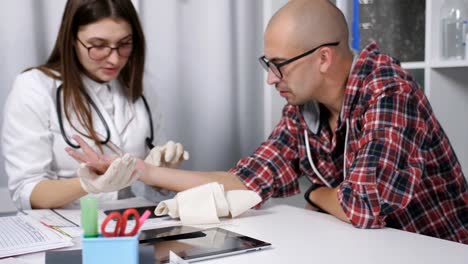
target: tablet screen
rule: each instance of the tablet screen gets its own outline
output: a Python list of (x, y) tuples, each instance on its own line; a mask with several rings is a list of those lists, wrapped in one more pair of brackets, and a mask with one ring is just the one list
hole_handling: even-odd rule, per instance
[(170, 226), (172, 227), (167, 227), (144, 230), (140, 230), (139, 241), (140, 244), (153, 244), (157, 242), (168, 240), (184, 239), (205, 236), (205, 234), (201, 232), (203, 229), (196, 228), (188, 226)]
[(200, 260), (253, 251), (259, 250), (272, 245), (266, 242), (262, 241), (246, 236), (220, 228), (211, 228), (204, 230), (195, 232), (195, 236), (182, 239), (160, 241), (154, 244), (156, 263), (168, 263), (169, 257), (169, 251), (172, 251), (182, 258), (189, 261)]

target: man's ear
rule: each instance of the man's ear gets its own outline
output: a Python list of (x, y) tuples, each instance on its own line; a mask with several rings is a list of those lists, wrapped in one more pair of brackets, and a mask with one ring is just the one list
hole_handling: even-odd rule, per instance
[(329, 69), (331, 65), (335, 54), (334, 54), (333, 50), (329, 47), (323, 47), (319, 50), (320, 62), (320, 67), (319, 69), (321, 73), (326, 73)]

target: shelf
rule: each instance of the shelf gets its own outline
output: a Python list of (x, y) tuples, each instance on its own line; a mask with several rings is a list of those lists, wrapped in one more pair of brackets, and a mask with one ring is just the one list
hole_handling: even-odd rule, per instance
[(424, 69), (426, 64), (424, 63), (426, 62), (421, 62), (417, 61), (419, 62), (402, 62), (401, 64), (404, 69)]
[(468, 60), (452, 60), (450, 61), (435, 61), (430, 64), (430, 67), (433, 68), (449, 68), (464, 67), (468, 67)]
[[(468, 60), (451, 60), (445, 61), (439, 60), (435, 60), (428, 64), (432, 68), (451, 68), (464, 67), (468, 67)], [(404, 69), (410, 70), (415, 69), (423, 69), (426, 67), (426, 63), (417, 61), (418, 62), (402, 62), (401, 65)]]

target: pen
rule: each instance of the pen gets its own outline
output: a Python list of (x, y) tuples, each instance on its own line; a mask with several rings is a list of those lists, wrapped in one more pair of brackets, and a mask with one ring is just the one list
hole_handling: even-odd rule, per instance
[(40, 221), (40, 223), (47, 227), (52, 229), (62, 234), (63, 235), (67, 236), (71, 238), (72, 238), (72, 236), (60, 229), (54, 226), (49, 225), (42, 221)]
[(146, 210), (142, 215), (139, 220), (139, 226), (141, 227), (151, 214), (152, 213), (148, 210)]

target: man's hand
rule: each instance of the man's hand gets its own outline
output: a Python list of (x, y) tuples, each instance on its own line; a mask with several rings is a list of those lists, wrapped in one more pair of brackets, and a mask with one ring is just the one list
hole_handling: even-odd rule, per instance
[(72, 148), (68, 147), (65, 148), (66, 152), (72, 157), (79, 162), (86, 164), (86, 166), (94, 170), (98, 174), (104, 174), (107, 170), (111, 164), (117, 157), (107, 156), (109, 155), (100, 154), (95, 151), (78, 135), (74, 135), (72, 138), (78, 143), (81, 148), (83, 152), (81, 153), (77, 151)]
[(189, 159), (189, 154), (186, 150), (185, 152), (182, 144), (173, 142), (174, 141), (169, 141), (163, 146), (157, 146), (152, 149), (147, 157), (146, 156), (145, 162), (149, 163), (156, 166), (161, 167), (177, 168), (180, 164), (182, 162)]
[(332, 215), (345, 222), (350, 223), (350, 221), (344, 212), (338, 199), (338, 195), (337, 193), (340, 187), (338, 186), (334, 188), (320, 187), (316, 189), (310, 193), (309, 198), (314, 204), (324, 211)]

